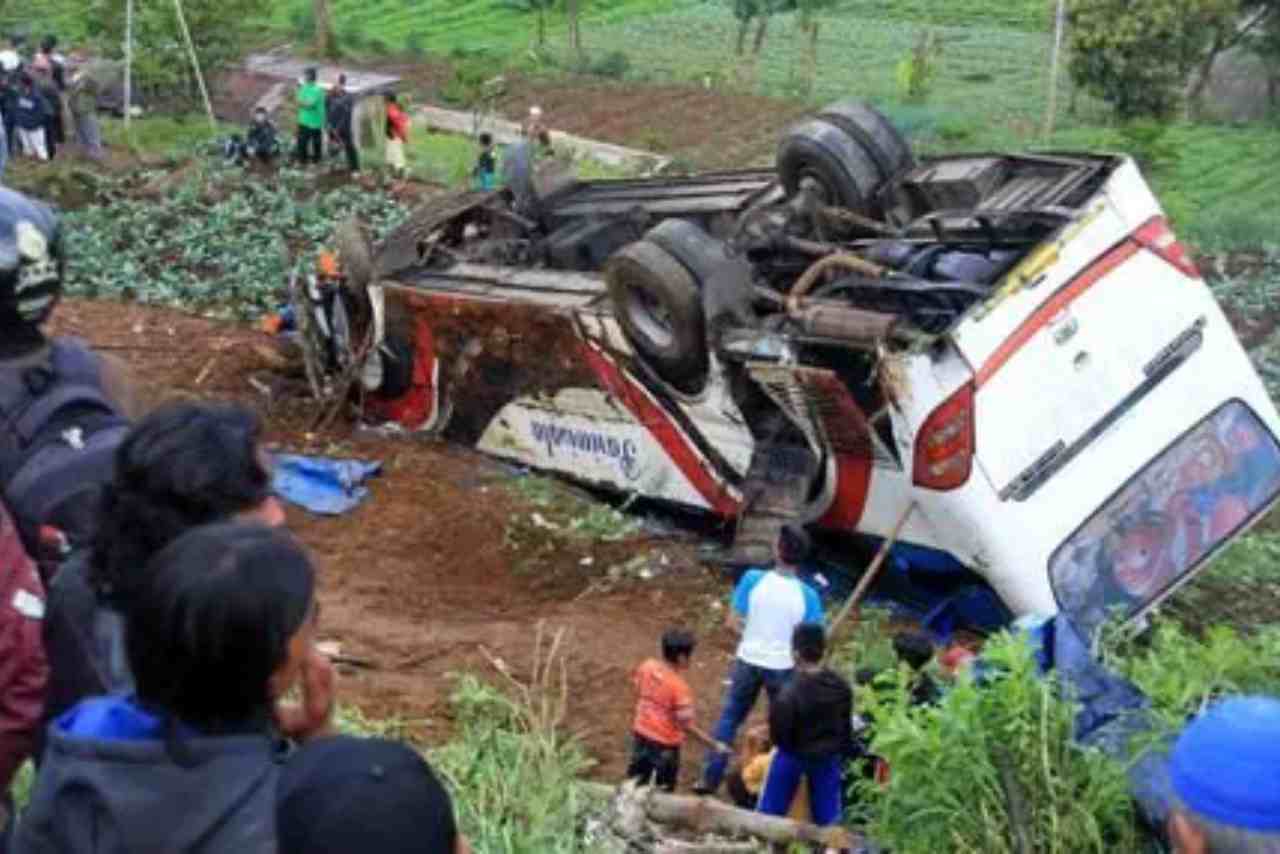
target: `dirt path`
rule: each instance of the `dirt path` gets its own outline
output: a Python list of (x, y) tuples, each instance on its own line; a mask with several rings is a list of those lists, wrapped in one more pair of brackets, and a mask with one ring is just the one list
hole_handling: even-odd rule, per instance
[[(411, 737), (435, 745), (450, 735), (450, 673), (468, 672), (499, 679), (486, 653), (505, 662), (518, 677), (527, 671), (538, 626), (570, 629), (570, 713), (566, 725), (580, 736), (597, 764), (595, 777), (613, 779), (624, 771), (631, 710), (629, 672), (641, 659), (655, 653), (661, 630), (677, 622), (694, 628), (704, 641), (690, 678), (705, 722), (716, 712), (732, 647), (715, 604), (727, 593), (723, 578), (698, 563), (692, 538), (639, 532), (617, 542), (564, 537), (531, 522), (534, 512), (553, 520), (589, 507), (575, 492), (548, 481), (531, 479), (469, 451), (440, 444), (352, 435), (345, 428), (321, 435), (306, 434), (307, 412), (298, 403), (270, 408), (245, 379), (256, 368), (252, 348), (266, 339), (254, 329), (142, 306), (69, 300), (60, 307), (53, 327), (110, 349), (134, 368), (151, 404), (175, 397), (236, 399), (265, 414), (273, 443), (293, 451), (382, 459), (385, 473), (371, 484), (371, 498), (348, 516), (322, 519), (290, 507), (289, 523), (313, 551), (321, 571), (322, 635), (340, 644), (343, 655), (371, 661), (373, 668), (343, 668), (342, 698), (370, 717), (400, 719)], [(655, 576), (649, 580), (628, 577), (609, 590), (596, 591), (610, 567), (622, 567), (639, 555)], [(689, 749), (684, 780), (691, 783), (700, 751)]]

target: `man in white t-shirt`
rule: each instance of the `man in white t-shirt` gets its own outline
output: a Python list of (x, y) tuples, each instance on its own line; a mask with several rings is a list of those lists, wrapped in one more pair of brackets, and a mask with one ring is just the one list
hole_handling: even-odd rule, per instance
[[(751, 712), (762, 687), (772, 700), (791, 675), (794, 664), (792, 653), (792, 633), (799, 623), (822, 623), (824, 619), (821, 601), (816, 591), (797, 577), (796, 567), (808, 554), (809, 538), (801, 526), (784, 525), (775, 546), (775, 566), (771, 570), (753, 569), (744, 573), (734, 591), (729, 621), (741, 634), (719, 720), (713, 732), (714, 739), (731, 745), (739, 727)], [(694, 791), (709, 795), (718, 789), (727, 768), (729, 754), (712, 752), (708, 756), (701, 781)]]

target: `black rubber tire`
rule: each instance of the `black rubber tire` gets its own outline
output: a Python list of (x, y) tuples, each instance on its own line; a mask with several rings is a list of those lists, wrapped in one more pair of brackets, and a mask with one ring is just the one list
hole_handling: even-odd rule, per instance
[(712, 236), (698, 225), (687, 220), (671, 218), (663, 221), (645, 234), (644, 239), (659, 246), (683, 265), (691, 274), (700, 289), (722, 265), (732, 262), (724, 242)]
[(695, 394), (705, 385), (709, 363), (701, 295), (695, 278), (683, 264), (655, 243), (643, 240), (628, 245), (614, 254), (606, 265), (605, 276), (616, 317), (633, 346), (659, 377), (681, 393)]
[(819, 118), (839, 127), (860, 145), (877, 165), (882, 181), (887, 181), (914, 166), (914, 157), (906, 140), (894, 125), (882, 114), (866, 103), (855, 99), (848, 99), (827, 106), (818, 114)]
[(826, 202), (863, 214), (872, 213), (872, 199), (883, 182), (878, 167), (867, 151), (844, 130), (831, 122), (815, 118), (803, 122), (789, 130), (780, 143), (776, 161), (778, 174), (788, 194), (794, 194), (804, 176), (815, 178), (822, 190)]

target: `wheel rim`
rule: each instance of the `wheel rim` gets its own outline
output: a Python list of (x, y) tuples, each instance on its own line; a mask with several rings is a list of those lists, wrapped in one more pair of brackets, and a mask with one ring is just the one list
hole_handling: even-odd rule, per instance
[(828, 186), (826, 179), (810, 165), (806, 163), (800, 168), (795, 182), (798, 190), (806, 179), (811, 179), (816, 187), (815, 191), (819, 201), (823, 204), (828, 206), (833, 204), (834, 193), (832, 188)]
[(674, 342), (674, 336), (670, 312), (665, 303), (644, 289), (633, 285), (627, 288), (628, 300), (628, 313), (638, 331), (660, 348), (667, 348)]

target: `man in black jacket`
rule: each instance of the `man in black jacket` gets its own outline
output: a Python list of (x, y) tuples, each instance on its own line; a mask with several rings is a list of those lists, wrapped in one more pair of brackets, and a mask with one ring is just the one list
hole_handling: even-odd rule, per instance
[(359, 173), (359, 157), (355, 143), (353, 117), (355, 102), (354, 96), (346, 89), (346, 75), (340, 75), (335, 85), (330, 91), (326, 100), (326, 118), (330, 133), (331, 144), (335, 143), (340, 146), (345, 153), (349, 169), (353, 175)]
[(786, 815), (801, 778), (807, 778), (813, 822), (820, 826), (837, 823), (842, 813), (842, 759), (849, 754), (853, 738), (851, 726), (853, 695), (849, 682), (834, 672), (822, 666), (826, 643), (824, 627), (814, 623), (801, 623), (794, 630), (792, 639), (795, 667), (793, 676), (771, 705), (769, 715), (770, 736), (777, 749), (760, 797), (758, 808), (763, 813), (780, 816)]

